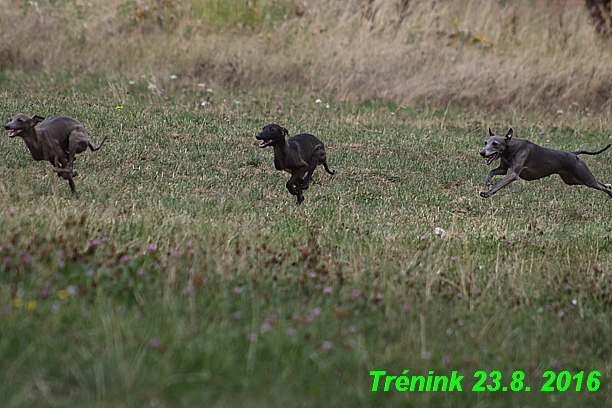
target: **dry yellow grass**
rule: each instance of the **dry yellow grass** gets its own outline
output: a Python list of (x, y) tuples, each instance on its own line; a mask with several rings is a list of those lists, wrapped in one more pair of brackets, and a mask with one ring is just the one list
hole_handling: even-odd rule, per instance
[(10, 77), (42, 70), (52, 75), (63, 72), (76, 76), (83, 73), (105, 74), (111, 78), (136, 79), (144, 75), (160, 83), (177, 74), (176, 86), (189, 86), (204, 82), (206, 86), (270, 92), (285, 91), (333, 96), (338, 99), (383, 98), (402, 104), (430, 102), (434, 104), (525, 110), (595, 110), (610, 107), (612, 82), (610, 44), (597, 36), (582, 1), (555, 2), (464, 0), (449, 2), (396, 0), (284, 1), (261, 0), (244, 4), (231, 1), (200, 0), (152, 1), (99, 0), (67, 2), (41, 0), (24, 4), (16, 1), (1, 9), (0, 68), (6, 69)]

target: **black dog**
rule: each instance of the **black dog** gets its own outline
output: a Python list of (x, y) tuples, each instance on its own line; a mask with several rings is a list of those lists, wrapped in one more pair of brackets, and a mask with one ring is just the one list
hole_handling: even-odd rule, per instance
[(256, 139), (261, 140), (260, 148), (264, 148), (268, 146), (273, 146), (274, 150), (274, 161), (276, 169), (290, 173), (292, 176), (286, 184), (287, 188), (292, 195), (297, 195), (297, 205), (301, 204), (304, 199), (302, 191), (308, 188), (313, 172), (317, 165), (323, 165), (328, 174), (335, 174), (335, 171), (330, 170), (326, 162), (326, 152), (323, 143), (317, 138), (310, 134), (299, 134), (287, 140), (284, 138), (289, 134), (286, 129), (276, 124), (269, 124), (263, 128), (263, 131), (256, 136)]

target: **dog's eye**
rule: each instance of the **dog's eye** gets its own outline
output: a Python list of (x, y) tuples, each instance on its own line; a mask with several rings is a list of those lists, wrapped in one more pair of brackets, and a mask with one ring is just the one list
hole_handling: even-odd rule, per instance
[(498, 146), (498, 142), (493, 142), (492, 145), (494, 146)]

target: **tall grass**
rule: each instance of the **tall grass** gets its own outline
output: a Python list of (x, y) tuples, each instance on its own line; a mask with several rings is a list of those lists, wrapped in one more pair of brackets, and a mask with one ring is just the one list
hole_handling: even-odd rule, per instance
[(101, 77), (137, 79), (143, 75), (165, 80), (176, 74), (180, 86), (189, 87), (201, 82), (212, 88), (292, 91), (304, 94), (323, 94), (340, 99), (387, 99), (405, 105), (430, 101), (441, 106), (528, 109), (556, 111), (608, 109), (610, 103), (611, 75), (608, 70), (611, 60), (609, 43), (597, 37), (582, 2), (556, 2), (463, 0), (452, 2), (362, 0), (324, 1), (255, 0), (246, 2), (205, 0), (145, 1), (42, 1), (35, 2), (14, 2), (0, 11), (2, 25), (0, 59), (5, 76), (15, 79), (42, 71), (51, 77), (88, 73)]

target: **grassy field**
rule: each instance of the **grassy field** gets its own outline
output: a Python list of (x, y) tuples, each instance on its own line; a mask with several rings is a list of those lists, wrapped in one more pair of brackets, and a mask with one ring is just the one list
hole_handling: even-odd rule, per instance
[[(600, 148), (610, 141), (611, 119), (603, 113), (522, 117), (479, 110), (447, 110), (424, 105), (404, 109), (391, 103), (320, 101), (288, 95), (216, 94), (201, 89), (159, 97), (137, 83), (130, 94), (120, 96), (112, 85), (90, 93), (60, 84), (40, 90), (18, 85), (0, 90), (0, 116), (7, 119), (17, 112), (70, 115), (84, 122), (94, 145), (106, 134), (111, 136), (100, 152), (82, 154), (76, 162), (78, 198), (72, 197), (66, 182), (55, 177), (50, 164), (32, 161), (21, 139), (0, 138), (0, 223), (3, 237), (0, 241), (0, 402), (5, 407), (75, 406), (119, 407), (272, 406), (320, 407), (333, 406), (500, 406), (604, 406), (612, 401), (610, 354), (612, 281), (611, 229), (612, 208), (604, 192), (563, 184), (558, 176), (530, 183), (519, 181), (487, 200), (478, 197), (488, 169), (478, 154), (490, 125), (500, 134), (513, 124), (517, 136), (561, 149)], [(269, 121), (285, 125), (291, 133), (312, 132), (326, 142), (329, 165), (338, 172), (332, 177), (319, 170), (302, 206), (297, 207), (285, 188), (286, 175), (274, 170), (271, 150), (258, 148), (254, 135)], [(374, 369), (398, 376), (406, 369), (415, 375), (463, 375), (462, 392), (400, 392), (396, 390), (372, 392)], [(499, 371), (509, 390), (514, 371), (522, 371), (531, 392), (472, 392), (477, 371)], [(576, 378), (567, 391), (541, 392), (545, 371), (585, 373), (581, 391), (576, 392)], [(612, 176), (612, 158), (604, 154), (586, 159), (598, 178), (608, 183)], [(586, 375), (599, 370), (601, 386), (595, 391), (586, 390)], [(207, 106), (195, 104), (207, 94)]]
[[(16, 113), (71, 116), (83, 122), (94, 145), (109, 136), (102, 150), (78, 156), (77, 199), (48, 163), (33, 161), (21, 138), (0, 138), (0, 407), (38, 407), (599, 407), (612, 405), (612, 208), (607, 194), (581, 186), (566, 186), (558, 176), (532, 182), (518, 181), (485, 201), (479, 195), (489, 168), (479, 156), (489, 126), (500, 135), (513, 125), (516, 135), (553, 148), (598, 150), (612, 141), (611, 44), (595, 33), (582, 2), (462, 0), (451, 2), (367, 0), (313, 1), (273, 0), (43, 0), (28, 2), (10, 0), (0, 11), (0, 114), (4, 124)], [(300, 207), (284, 188), (288, 175), (274, 170), (272, 150), (259, 148), (254, 136), (271, 121), (285, 126), (291, 134), (310, 132), (324, 140), (333, 177), (318, 169)], [(462, 391), (402, 391), (403, 378), (462, 375)], [(600, 181), (612, 183), (612, 154), (583, 157)], [(387, 373), (373, 393), (376, 372)]]

